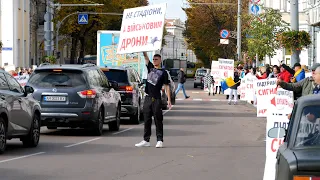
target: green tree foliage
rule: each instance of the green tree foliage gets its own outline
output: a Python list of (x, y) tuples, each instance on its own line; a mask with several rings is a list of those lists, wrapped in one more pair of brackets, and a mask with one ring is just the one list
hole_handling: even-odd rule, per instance
[(272, 57), (275, 55), (275, 50), (279, 48), (280, 45), (276, 38), (276, 35), (288, 29), (288, 24), (282, 20), (282, 17), (279, 11), (269, 8), (263, 8), (263, 12), (259, 16), (255, 17), (251, 16), (248, 22), (250, 26), (250, 28), (245, 29), (245, 33), (251, 38), (247, 38), (248, 53), (249, 57), (254, 58), (258, 53), (259, 58), (267, 56)]
[[(89, 21), (87, 25), (79, 25), (77, 21), (77, 15), (75, 14), (64, 21), (60, 29), (60, 34), (71, 36), (72, 40), (71, 57), (71, 63), (75, 63), (76, 49), (80, 40), (81, 46), (80, 57), (84, 57), (85, 53), (92, 54), (96, 54), (96, 42), (97, 30), (120, 30), (121, 26), (122, 16), (100, 15), (89, 15)], [(61, 20), (68, 15), (75, 12), (85, 12), (122, 13), (124, 9), (148, 5), (148, 1), (146, 0), (94, 0), (95, 4), (96, 3), (104, 4), (104, 6), (93, 6), (65, 7), (61, 7), (61, 9), (56, 12), (56, 16), (54, 20), (55, 23)], [(87, 1), (75, 0), (57, 0), (56, 3), (58, 2), (62, 4), (87, 4)]]
[[(225, 58), (236, 59), (236, 49), (237, 39), (229, 38), (229, 45), (220, 44), (220, 31), (223, 29), (227, 29), (231, 31), (236, 31), (237, 25), (237, 1), (228, 1), (228, 3), (233, 3), (233, 5), (225, 4), (215, 4), (211, 5), (199, 4), (191, 4), (190, 8), (184, 9), (187, 15), (188, 19), (186, 22), (186, 29), (184, 35), (189, 45), (189, 49), (193, 49), (198, 59), (202, 61), (206, 67), (210, 67), (212, 60), (216, 60), (219, 58)], [(248, 6), (249, 0), (244, 0), (242, 3), (242, 10), (244, 17), (248, 12)], [(215, 3), (225, 3), (226, 1), (222, 0), (204, 0), (200, 2)], [(246, 44), (242, 43), (242, 50), (246, 52)], [(242, 30), (243, 30), (247, 27), (247, 23), (243, 23)], [(243, 33), (242, 35), (243, 43), (245, 38), (245, 34)], [(193, 0), (187, 0), (190, 2)]]

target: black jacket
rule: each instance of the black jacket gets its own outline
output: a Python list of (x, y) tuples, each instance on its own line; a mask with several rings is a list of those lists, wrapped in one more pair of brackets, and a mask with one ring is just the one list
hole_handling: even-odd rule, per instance
[(240, 81), (240, 79), (238, 75), (234, 75), (234, 82), (237, 83), (233, 86), (229, 88), (232, 89), (237, 89), (238, 87), (239, 85), (240, 87), (240, 82), (238, 83), (236, 82)]
[(186, 74), (182, 71), (180, 70), (178, 74), (178, 83), (182, 83), (182, 84), (186, 82)]

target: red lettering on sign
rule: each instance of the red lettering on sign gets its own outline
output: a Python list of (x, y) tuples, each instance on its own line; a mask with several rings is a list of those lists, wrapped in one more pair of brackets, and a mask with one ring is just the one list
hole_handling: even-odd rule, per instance
[(122, 41), (120, 51), (125, 50), (129, 47), (143, 46), (147, 45), (148, 40), (148, 36), (139, 36), (141, 37), (136, 37), (124, 39)]
[(283, 143), (283, 140), (282, 139), (274, 138), (271, 143), (271, 148), (272, 152), (276, 152)]
[(247, 88), (249, 89), (253, 89), (253, 84), (247, 84)]
[(262, 89), (258, 90), (258, 94), (261, 96), (273, 94), (276, 94), (277, 93), (277, 89), (276, 88), (273, 88), (269, 89)]
[(259, 114), (265, 114), (267, 110), (268, 109), (261, 109), (260, 111), (259, 109)]

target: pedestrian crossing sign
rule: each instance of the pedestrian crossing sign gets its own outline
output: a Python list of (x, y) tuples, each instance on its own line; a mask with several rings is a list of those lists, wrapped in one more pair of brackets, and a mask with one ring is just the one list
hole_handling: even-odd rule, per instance
[(88, 14), (78, 14), (78, 24), (88, 24)]

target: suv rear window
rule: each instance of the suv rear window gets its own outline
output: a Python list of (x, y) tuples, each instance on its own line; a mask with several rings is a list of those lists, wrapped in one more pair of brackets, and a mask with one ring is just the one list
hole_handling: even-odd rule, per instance
[(126, 71), (120, 70), (109, 69), (108, 71), (103, 71), (106, 76), (107, 77), (109, 81), (114, 81), (118, 83), (126, 83), (128, 82), (128, 78), (127, 73)]
[(72, 70), (62, 70), (57, 71), (49, 70), (44, 71), (40, 70), (42, 71), (35, 71), (34, 75), (30, 76), (29, 83), (36, 86), (41, 87), (51, 88), (54, 87), (72, 87), (85, 86), (86, 82), (82, 74), (83, 74), (82, 71)]
[(196, 75), (199, 76), (205, 76), (207, 72), (207, 70), (197, 70), (197, 71)]

